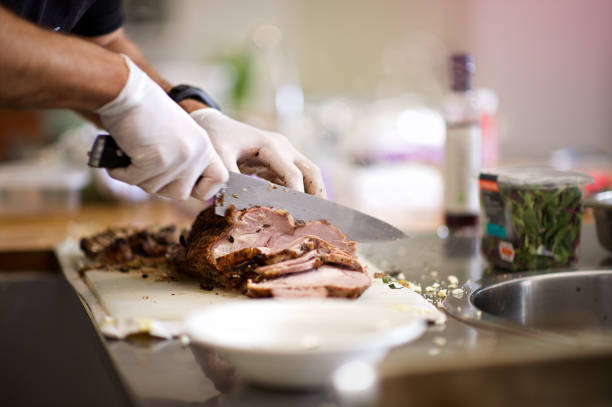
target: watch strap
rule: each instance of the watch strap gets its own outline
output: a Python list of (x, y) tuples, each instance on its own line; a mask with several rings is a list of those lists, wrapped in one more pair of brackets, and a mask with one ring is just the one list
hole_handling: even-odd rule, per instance
[(194, 86), (183, 84), (175, 86), (168, 92), (168, 96), (177, 103), (183, 100), (188, 99), (192, 99), (197, 100), (217, 110), (221, 110), (219, 106), (205, 91), (200, 88)]

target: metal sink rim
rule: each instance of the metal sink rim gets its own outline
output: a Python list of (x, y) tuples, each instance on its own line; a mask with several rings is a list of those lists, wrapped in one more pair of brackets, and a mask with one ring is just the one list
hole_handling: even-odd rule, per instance
[(450, 295), (444, 300), (443, 305), (444, 310), (456, 319), (479, 327), (503, 331), (524, 336), (536, 337), (540, 340), (583, 347), (587, 345), (598, 345), (611, 346), (610, 339), (594, 334), (589, 334), (576, 336), (522, 325), (512, 321), (484, 311), (478, 308), (474, 303), (474, 298), (481, 292), (504, 285), (536, 280), (566, 278), (582, 275), (612, 274), (612, 268), (586, 268), (580, 269), (550, 270), (529, 272), (509, 273), (488, 275), (475, 282), (468, 281), (463, 285), (464, 295), (459, 298)]

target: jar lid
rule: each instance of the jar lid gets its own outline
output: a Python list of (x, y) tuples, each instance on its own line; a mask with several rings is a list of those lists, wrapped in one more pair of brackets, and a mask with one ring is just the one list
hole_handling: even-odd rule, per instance
[(481, 172), (484, 174), (497, 175), (497, 182), (520, 187), (531, 187), (536, 186), (548, 188), (554, 188), (564, 186), (583, 186), (593, 182), (593, 178), (589, 175), (577, 172), (559, 170), (551, 167), (541, 166), (526, 166), (522, 167), (513, 167), (503, 168), (496, 170)]

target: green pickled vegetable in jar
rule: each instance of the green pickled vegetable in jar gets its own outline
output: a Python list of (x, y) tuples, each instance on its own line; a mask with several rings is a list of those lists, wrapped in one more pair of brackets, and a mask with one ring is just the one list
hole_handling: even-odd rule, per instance
[(520, 271), (556, 268), (565, 266), (577, 260), (577, 249), (580, 238), (582, 215), (584, 186), (593, 181), (589, 175), (573, 172), (561, 171), (545, 167), (516, 167), (481, 173), (479, 182), (482, 217), (482, 252), (490, 264), (494, 267), (512, 271)]

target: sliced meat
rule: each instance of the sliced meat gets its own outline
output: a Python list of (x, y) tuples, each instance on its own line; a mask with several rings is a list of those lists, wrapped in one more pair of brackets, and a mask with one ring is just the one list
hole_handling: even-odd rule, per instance
[(276, 263), (301, 256), (307, 252), (313, 250), (316, 246), (316, 242), (312, 239), (308, 237), (302, 237), (293, 240), (285, 246), (279, 248), (273, 247), (249, 247), (232, 252), (217, 258), (216, 262), (221, 269), (243, 263), (246, 261), (252, 260), (260, 265)]
[(331, 244), (343, 250), (352, 255), (355, 255), (356, 251), (356, 243), (352, 241), (347, 240), (345, 235), (329, 222), (325, 220), (321, 220), (297, 224), (292, 235), (279, 235), (271, 242), (276, 246), (282, 246), (290, 242), (289, 241), (298, 237), (309, 236), (314, 236)]
[[(271, 291), (270, 295), (265, 295), (264, 297), (289, 298), (324, 298), (328, 297), (328, 292), (325, 287), (309, 288), (285, 287), (281, 288), (276, 288)], [(251, 296), (255, 298), (260, 298), (255, 296)]]
[(306, 235), (311, 235), (316, 236), (325, 241), (353, 255), (356, 255), (356, 242), (347, 240), (346, 236), (337, 228), (326, 220), (316, 221), (308, 222), (296, 228), (295, 235), (299, 236)]
[(280, 249), (286, 245), (273, 245), (274, 236), (285, 235), (292, 235), (295, 225), (295, 221), (288, 212), (263, 207), (259, 207), (244, 211), (230, 210), (226, 217), (229, 230), (226, 230), (226, 239), (219, 239), (217, 243), (212, 246), (212, 255), (216, 258), (245, 248), (262, 247), (268, 247), (272, 249)]
[(316, 240), (318, 244), (317, 246), (319, 255), (323, 263), (329, 263), (341, 266), (358, 271), (364, 271), (363, 267), (359, 262), (355, 254), (349, 253), (341, 248), (321, 239)]
[[(247, 295), (251, 297), (284, 297), (303, 296), (303, 292), (308, 292), (317, 296), (323, 296), (349, 298), (357, 298), (368, 288), (371, 283), (369, 276), (365, 273), (348, 270), (337, 267), (324, 265), (317, 269), (301, 273), (297, 273), (260, 282), (253, 282), (249, 281), (247, 285)], [(322, 295), (324, 289), (326, 295)]]
[(304, 238), (311, 242), (314, 249), (297, 257), (294, 252), (290, 252), (289, 259), (283, 259), (283, 254), (275, 254), (261, 257), (266, 266), (261, 266), (254, 269), (254, 273), (268, 277), (305, 271), (309, 269), (306, 265), (311, 265), (310, 269), (318, 268), (321, 264), (333, 264), (348, 269), (356, 271), (363, 271), (363, 267), (358, 261), (356, 257), (348, 254), (342, 250), (320, 239), (313, 236), (308, 236)]
[(328, 296), (354, 298), (360, 295), (370, 284), (370, 280), (356, 256), (355, 242), (348, 241), (341, 231), (325, 220), (306, 222), (296, 221), (287, 211), (271, 208), (258, 207), (241, 210), (229, 209), (225, 217), (216, 216), (212, 207), (200, 212), (189, 233), (180, 236), (174, 226), (158, 229), (115, 228), (81, 240), (81, 247), (87, 255), (103, 264), (119, 265), (124, 270), (159, 261), (169, 260), (176, 270), (199, 277), (203, 289), (209, 290), (215, 287), (239, 290), (253, 297), (324, 297)]
[[(215, 215), (213, 207), (203, 211), (196, 220), (186, 240), (185, 248), (177, 252), (174, 263), (178, 270), (187, 273), (201, 277), (203, 287), (220, 287), (247, 291), (247, 282), (254, 284), (262, 284), (283, 278), (317, 272), (324, 265), (333, 266), (337, 276), (344, 275), (339, 271), (349, 271), (363, 274), (364, 269), (355, 255), (355, 243), (347, 240), (341, 232), (327, 221), (302, 222), (296, 221), (287, 211), (261, 207), (237, 210), (232, 207), (224, 218)], [(327, 289), (325, 285), (320, 287), (300, 288), (300, 295), (334, 295), (347, 296), (340, 290)], [(324, 274), (316, 273), (314, 278), (324, 278), (332, 272), (328, 271)], [(356, 292), (352, 287), (348, 292)]]
[(289, 274), (307, 271), (314, 269), (320, 266), (322, 262), (316, 250), (311, 250), (300, 257), (273, 264), (258, 267), (254, 269), (254, 272), (265, 277), (274, 277), (286, 274)]
[[(214, 208), (210, 207), (198, 215), (186, 240), (185, 250), (179, 253), (174, 259), (174, 264), (180, 271), (193, 275), (201, 275), (216, 282), (218, 273), (225, 269), (242, 263), (258, 255), (268, 252), (269, 242), (274, 235), (291, 233), (295, 227), (295, 222), (288, 212), (259, 207), (241, 211), (231, 208), (224, 218), (214, 214)], [(223, 267), (218, 264), (217, 260), (228, 255), (232, 256), (223, 260)]]

